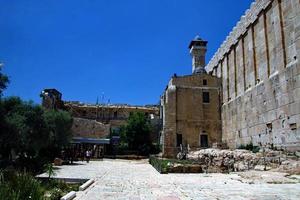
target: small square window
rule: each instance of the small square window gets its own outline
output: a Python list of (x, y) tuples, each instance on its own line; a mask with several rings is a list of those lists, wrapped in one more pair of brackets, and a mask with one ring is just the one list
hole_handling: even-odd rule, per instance
[(203, 79), (203, 85), (207, 85), (207, 80), (205, 79)]
[(202, 99), (203, 97), (203, 103), (209, 103), (210, 101), (210, 99), (209, 92), (203, 92)]

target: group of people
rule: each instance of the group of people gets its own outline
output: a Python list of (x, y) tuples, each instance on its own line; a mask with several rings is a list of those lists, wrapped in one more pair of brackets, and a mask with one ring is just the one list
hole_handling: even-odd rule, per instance
[(76, 148), (73, 146), (74, 147), (69, 147), (62, 150), (61, 153), (61, 158), (65, 161), (73, 163), (73, 161), (79, 161), (77, 160), (86, 161), (88, 164), (90, 160), (90, 159), (94, 157), (97, 158), (101, 158), (103, 155), (103, 151), (102, 149), (98, 149), (98, 152), (96, 148), (83, 148), (85, 149)]

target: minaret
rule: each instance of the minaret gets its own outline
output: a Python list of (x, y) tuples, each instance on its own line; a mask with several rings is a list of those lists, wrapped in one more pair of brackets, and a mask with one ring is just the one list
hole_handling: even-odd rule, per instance
[(192, 55), (192, 72), (193, 74), (202, 73), (206, 73), (205, 66), (205, 56), (207, 48), (206, 49), (207, 43), (208, 42), (203, 40), (198, 36), (196, 36), (191, 42), (189, 46), (191, 57)]

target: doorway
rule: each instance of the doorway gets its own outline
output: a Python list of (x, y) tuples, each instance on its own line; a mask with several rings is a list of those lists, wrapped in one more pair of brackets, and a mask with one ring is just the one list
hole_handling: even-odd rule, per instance
[(202, 147), (207, 148), (208, 146), (208, 135), (200, 135), (200, 147)]

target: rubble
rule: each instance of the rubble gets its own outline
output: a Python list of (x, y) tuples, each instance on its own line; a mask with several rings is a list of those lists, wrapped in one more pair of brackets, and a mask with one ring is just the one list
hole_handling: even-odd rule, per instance
[(188, 155), (188, 159), (197, 162), (205, 168), (204, 171), (209, 172), (214, 172), (216, 173), (220, 172), (243, 171), (247, 170), (254, 169), (255, 165), (258, 163), (260, 158), (256, 156), (257, 155), (247, 150), (236, 150), (232, 151), (230, 150), (208, 149), (202, 149), (202, 150), (191, 152)]
[(238, 149), (234, 150), (224, 150), (216, 149), (208, 148), (210, 149), (205, 149), (194, 151), (188, 153), (188, 159), (201, 165), (204, 172), (211, 173), (220, 173), (239, 172), (251, 170), (262, 171), (266, 171), (270, 170), (276, 172), (282, 172), (292, 174), (300, 174), (300, 161), (297, 156), (288, 156), (284, 153), (280, 151), (276, 151), (269, 149), (265, 149), (257, 153), (254, 153), (250, 151)]

